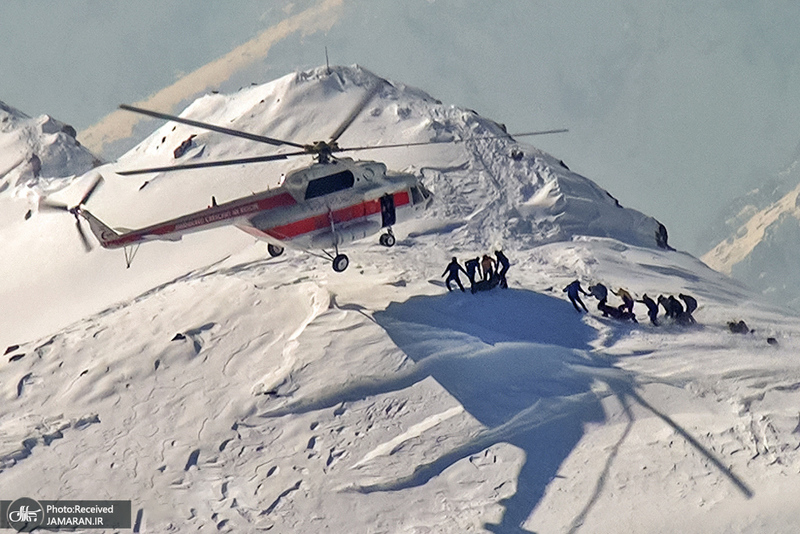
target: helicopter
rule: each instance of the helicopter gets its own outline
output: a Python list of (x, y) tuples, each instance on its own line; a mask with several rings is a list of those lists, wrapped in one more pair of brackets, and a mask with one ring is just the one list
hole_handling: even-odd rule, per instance
[[(313, 156), (314, 163), (287, 172), (277, 187), (219, 204), (214, 197), (207, 208), (138, 229), (112, 229), (84, 207), (104, 180), (100, 175), (74, 207), (41, 199), (40, 209), (70, 212), (75, 217), (77, 230), (86, 251), (91, 250), (91, 245), (81, 225), (81, 218), (85, 219), (102, 247), (108, 249), (124, 248), (126, 264), (130, 267), (140, 244), (155, 240), (180, 241), (183, 235), (231, 224), (266, 243), (271, 257), (280, 256), (288, 246), (317, 255), (312, 251), (319, 250), (331, 263), (334, 271), (342, 272), (349, 266), (349, 258), (340, 251), (340, 246), (380, 232), (379, 244), (391, 248), (396, 241), (392, 228), (395, 224), (415, 218), (432, 204), (433, 196), (416, 175), (389, 171), (384, 163), (334, 156), (341, 152), (435, 144), (440, 142), (427, 142), (355, 147), (339, 147), (338, 140), (380, 89), (380, 84), (375, 84), (363, 96), (357, 105), (327, 140), (304, 144), (269, 137), (123, 104), (120, 109), (270, 145), (294, 147), (296, 151), (260, 156), (138, 169), (116, 171), (117, 175), (125, 176), (275, 161), (300, 156)], [(533, 135), (562, 132), (567, 130), (551, 130), (515, 135)]]

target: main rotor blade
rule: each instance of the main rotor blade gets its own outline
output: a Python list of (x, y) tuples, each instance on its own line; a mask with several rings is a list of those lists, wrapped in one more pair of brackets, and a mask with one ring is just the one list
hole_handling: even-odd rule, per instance
[[(567, 129), (554, 129), (552, 130), (536, 131), (532, 132), (508, 134), (511, 137), (517, 137), (530, 136), (550, 134), (564, 133), (570, 131)], [(497, 136), (500, 137), (505, 137), (503, 136)]]
[(300, 144), (292, 142), (268, 137), (228, 128), (158, 112), (123, 104), (119, 106), (121, 109), (157, 118), (180, 123), (216, 132), (277, 146), (286, 145), (292, 146), (298, 148), (305, 148)]
[(102, 176), (98, 176), (95, 180), (90, 188), (84, 195), (80, 201), (77, 205), (80, 206), (84, 205), (94, 193), (97, 189), (103, 182), (104, 180)]
[(304, 155), (308, 153), (306, 151), (290, 153), (225, 160), (210, 161), (197, 163), (141, 169), (137, 169), (124, 171), (114, 171), (119, 175), (126, 176), (162, 172), (168, 172), (180, 170), (205, 168), (237, 165), (242, 164), (266, 162), (285, 159), (295, 156)]
[(70, 208), (66, 204), (53, 202), (44, 199), (39, 200), (39, 210), (52, 211), (62, 211), (69, 212)]
[(334, 143), (344, 132), (372, 99), (381, 87), (381, 83), (376, 83), (373, 87), (369, 89), (357, 106), (352, 110), (350, 114), (342, 123), (332, 135), (328, 144)]
[(451, 144), (462, 143), (468, 141), (495, 139), (511, 137), (519, 137), (569, 132), (567, 129), (557, 129), (555, 130), (549, 130), (523, 133), (507, 134), (492, 136), (473, 137), (464, 139), (458, 139), (450, 141), (431, 141), (394, 144), (339, 148), (336, 152), (343, 152), (391, 148), (409, 147), (442, 144)]

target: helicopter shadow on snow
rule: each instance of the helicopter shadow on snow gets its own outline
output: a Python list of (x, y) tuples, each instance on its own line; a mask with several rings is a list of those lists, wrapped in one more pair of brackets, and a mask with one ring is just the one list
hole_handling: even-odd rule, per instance
[[(706, 458), (747, 498), (753, 497), (752, 490), (686, 430), (639, 395), (636, 377), (615, 366), (613, 357), (592, 351), (598, 332), (583, 321), (570, 304), (564, 300), (531, 291), (511, 290), (474, 295), (463, 294), (415, 297), (403, 303), (392, 303), (385, 311), (374, 314), (375, 319), (403, 351), (461, 403), (465, 410), (487, 427), (475, 439), (416, 469), (413, 474), (394, 481), (358, 488), (364, 492), (394, 490), (421, 485), (457, 462), (501, 441), (514, 445), (525, 451), (525, 461), (518, 475), (516, 493), (504, 500), (505, 512), (500, 524), (483, 525), (490, 531), (501, 533), (527, 532), (520, 527), (539, 503), (549, 483), (557, 476), (560, 466), (583, 437), (586, 423), (605, 423), (602, 397), (613, 395), (618, 399), (628, 419), (627, 426), (609, 455), (588, 502), (574, 519), (569, 532), (577, 532), (596, 503), (606, 482), (609, 470), (634, 422), (632, 405), (639, 405), (670, 427)], [(591, 386), (598, 382), (605, 384), (596, 391)]]
[[(512, 289), (474, 294), (457, 292), (434, 296), (417, 296), (374, 313), (372, 317), (415, 364), (390, 376), (367, 377), (307, 399), (300, 399), (261, 415), (265, 418), (312, 411), (403, 389), (431, 376), (446, 390), (485, 428), (465, 444), (446, 451), (431, 462), (417, 466), (411, 474), (386, 481), (349, 488), (364, 493), (399, 490), (421, 486), (460, 460), (475, 455), (498, 443), (509, 443), (524, 451), (525, 459), (517, 477), (517, 492), (502, 501), (505, 511), (500, 523), (483, 525), (489, 530), (500, 533), (528, 533), (520, 527), (540, 502), (549, 483), (558, 475), (559, 468), (584, 436), (586, 423), (602, 424), (606, 419), (601, 400), (610, 394), (618, 397), (630, 422), (609, 456), (588, 503), (575, 519), (569, 532), (577, 532), (602, 492), (610, 468), (634, 421), (630, 406), (638, 403), (667, 423), (715, 464), (747, 496), (750, 490), (679, 425), (647, 403), (636, 391), (635, 377), (613, 366), (614, 358), (593, 352), (591, 344), (597, 337), (597, 331), (584, 322), (567, 301), (532, 291)], [(608, 387), (600, 393), (591, 386), (600, 381)]]
[(412, 475), (390, 482), (359, 488), (363, 492), (392, 490), (421, 485), (460, 460), (501, 442), (509, 443), (525, 451), (525, 460), (517, 478), (517, 491), (502, 502), (505, 508), (501, 524), (484, 526), (496, 532), (523, 532), (519, 526), (526, 520), (543, 496), (547, 486), (557, 474), (560, 466), (583, 437), (585, 423), (606, 421), (601, 400), (592, 390), (593, 376), (598, 367), (611, 370), (610, 362), (591, 357), (589, 350), (598, 333), (583, 321), (568, 302), (536, 292), (521, 290), (497, 291), (487, 293), (413, 297), (406, 302), (390, 304), (385, 311), (373, 314), (375, 319), (403, 351), (462, 404), (466, 411), (484, 425), (484, 431), (467, 443), (416, 469)]
[(559, 467), (584, 435), (584, 425), (589, 422), (602, 423), (605, 419), (600, 397), (592, 391), (593, 374), (602, 369), (613, 373), (610, 362), (593, 358), (588, 352), (597, 332), (584, 322), (567, 301), (531, 291), (499, 290), (475, 294), (457, 292), (435, 296), (418, 296), (401, 303), (394, 303), (371, 316), (415, 364), (389, 376), (367, 377), (307, 399), (301, 399), (261, 415), (267, 417), (312, 411), (403, 389), (431, 376), (458, 401), (465, 410), (486, 428), (463, 445), (446, 452), (430, 463), (417, 467), (411, 475), (382, 483), (350, 488), (359, 492), (393, 491), (422, 485), (455, 463), (498, 443), (509, 443), (523, 449), (526, 459), (519, 474), (516, 493), (504, 501), (505, 513), (500, 525), (485, 525), (496, 532), (516, 532), (542, 497), (548, 484), (557, 474)]

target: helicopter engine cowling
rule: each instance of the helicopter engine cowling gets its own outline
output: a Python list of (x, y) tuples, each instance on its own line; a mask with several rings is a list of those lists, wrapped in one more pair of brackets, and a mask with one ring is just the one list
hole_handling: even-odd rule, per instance
[(334, 235), (332, 231), (325, 231), (315, 235), (310, 239), (310, 248), (327, 248), (335, 245), (336, 246), (362, 239), (376, 233), (380, 230), (381, 226), (379, 222), (374, 220), (363, 220), (348, 224), (336, 225), (335, 230), (336, 241), (334, 244)]

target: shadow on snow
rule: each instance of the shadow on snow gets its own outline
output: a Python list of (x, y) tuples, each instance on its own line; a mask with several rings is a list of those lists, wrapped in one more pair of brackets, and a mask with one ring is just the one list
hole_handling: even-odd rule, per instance
[(412, 475), (390, 483), (361, 488), (365, 491), (397, 489), (423, 484), (457, 461), (499, 442), (509, 443), (525, 451), (525, 461), (519, 473), (516, 493), (504, 501), (505, 513), (500, 524), (485, 527), (496, 532), (516, 532), (533, 510), (562, 463), (584, 435), (584, 423), (605, 421), (600, 399), (592, 391), (592, 367), (608, 367), (608, 363), (591, 360), (587, 353), (597, 333), (582, 321), (568, 302), (531, 291), (509, 290), (472, 295), (459, 293), (432, 297), (415, 297), (404, 303), (394, 303), (374, 317), (399, 347), (463, 405), (465, 410), (487, 428), (468, 443), (416, 469)]
[[(363, 493), (400, 490), (423, 485), (455, 463), (500, 442), (512, 444), (525, 452), (525, 461), (519, 473), (516, 493), (502, 502), (506, 511), (500, 524), (485, 524), (490, 531), (505, 533), (527, 532), (519, 526), (529, 517), (562, 464), (583, 436), (586, 422), (605, 422), (601, 395), (617, 395), (630, 422), (609, 458), (588, 504), (574, 520), (569, 532), (576, 532), (599, 497), (615, 454), (634, 422), (629, 403), (639, 403), (677, 431), (712, 462), (748, 497), (753, 493), (694, 438), (637, 394), (632, 377), (590, 351), (597, 332), (586, 324), (567, 301), (525, 290), (499, 290), (488, 293), (419, 296), (402, 303), (394, 303), (372, 317), (415, 364), (390, 376), (368, 377), (322, 392), (311, 399), (300, 399), (262, 415), (268, 417), (313, 411), (409, 387), (430, 376), (458, 400), (465, 410), (486, 428), (463, 445), (446, 452), (431, 462), (418, 466), (410, 475), (385, 482), (352, 488)], [(596, 394), (591, 387), (596, 380), (608, 384), (604, 394)]]

